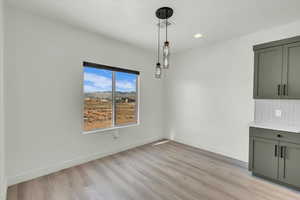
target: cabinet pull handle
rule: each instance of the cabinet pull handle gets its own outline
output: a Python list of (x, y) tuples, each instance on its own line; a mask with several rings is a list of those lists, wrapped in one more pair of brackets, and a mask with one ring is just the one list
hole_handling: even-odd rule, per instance
[(280, 95), (280, 91), (281, 85), (279, 83), (277, 87), (277, 93), (279, 97)]
[(278, 147), (279, 146), (275, 145), (275, 152), (274, 153), (275, 157), (277, 157), (278, 151)]
[(286, 176), (286, 151), (287, 147), (285, 145), (283, 149), (284, 149), (284, 167), (283, 171), (284, 169), (283, 173), (283, 177), (285, 180)]
[(284, 147), (282, 145), (280, 148), (280, 158), (283, 158), (283, 152), (284, 154), (283, 149)]
[(283, 84), (283, 96), (286, 96), (287, 95), (286, 88), (286, 84)]

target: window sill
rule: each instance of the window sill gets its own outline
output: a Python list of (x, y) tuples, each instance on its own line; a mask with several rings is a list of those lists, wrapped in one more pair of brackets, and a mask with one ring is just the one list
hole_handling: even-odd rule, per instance
[(105, 134), (110, 134), (114, 133), (110, 131), (118, 130), (124, 128), (139, 126), (141, 124), (137, 123), (134, 123), (136, 124), (130, 124), (121, 126), (117, 126), (109, 128), (97, 129), (98, 130), (88, 131), (83, 131), (82, 133), (83, 135), (92, 134), (98, 134), (96, 133)]

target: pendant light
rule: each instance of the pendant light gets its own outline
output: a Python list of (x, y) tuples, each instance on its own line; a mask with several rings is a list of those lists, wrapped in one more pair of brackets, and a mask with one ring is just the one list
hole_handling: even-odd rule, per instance
[(160, 63), (158, 62), (156, 65), (155, 74), (155, 78), (160, 79), (161, 77), (162, 71)]
[(159, 25), (158, 36), (158, 61), (156, 65), (155, 76), (157, 78), (161, 78), (162, 69), (160, 63), (159, 57), (160, 51), (160, 28), (162, 24), (160, 23), (160, 19), (164, 20), (165, 24), (166, 31), (165, 32), (165, 41), (163, 47), (163, 52), (162, 65), (163, 69), (168, 69), (170, 65), (170, 43), (168, 40), (168, 27), (169, 23), (168, 20), (173, 14), (173, 9), (169, 7), (160, 7), (156, 12), (156, 16), (159, 20), (158, 27)]
[(157, 51), (158, 55), (157, 56), (157, 61), (155, 71), (155, 78), (160, 79), (161, 77), (162, 71), (160, 61), (160, 20), (159, 18), (158, 29), (158, 42), (157, 46), (158, 44), (157, 49), (158, 47)]
[(163, 51), (163, 67), (164, 69), (168, 69), (169, 67), (170, 51), (170, 45), (168, 39), (168, 34), (167, 30), (168, 26), (168, 19), (166, 19), (166, 41), (164, 42)]

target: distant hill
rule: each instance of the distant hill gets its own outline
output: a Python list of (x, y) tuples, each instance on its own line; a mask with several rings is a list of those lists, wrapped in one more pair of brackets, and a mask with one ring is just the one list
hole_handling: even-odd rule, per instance
[[(85, 97), (88, 98), (86, 97), (95, 98), (102, 98), (106, 99), (107, 98), (111, 98), (112, 94), (110, 93), (112, 92), (106, 91), (102, 92), (97, 92), (89, 93), (85, 93)], [(115, 92), (115, 95), (119, 97), (130, 97), (134, 98), (136, 95), (136, 93), (134, 92)]]

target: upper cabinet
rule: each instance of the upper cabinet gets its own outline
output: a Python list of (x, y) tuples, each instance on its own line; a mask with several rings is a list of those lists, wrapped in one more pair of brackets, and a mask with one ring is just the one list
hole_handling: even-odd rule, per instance
[(282, 40), (263, 44), (254, 46), (254, 92), (253, 97), (259, 99), (300, 99), (300, 36), (296, 37)]
[(300, 42), (289, 44), (283, 47), (284, 52), (283, 73), (282, 80), (284, 85), (283, 86), (283, 98), (290, 98), (295, 99), (300, 98)]
[(254, 97), (259, 98), (274, 99), (281, 98), (282, 73), (283, 53), (283, 47), (272, 47), (270, 48), (255, 51), (255, 80), (254, 93)]

